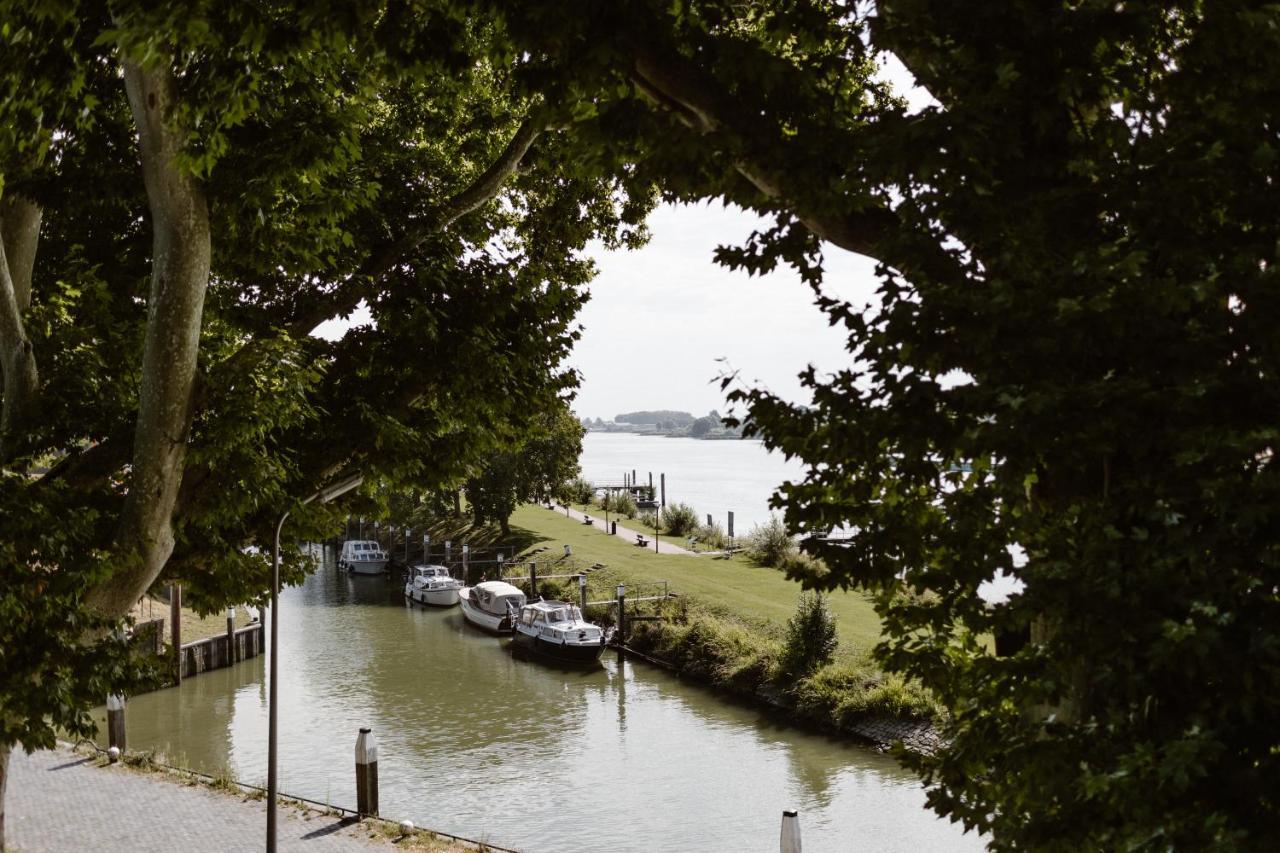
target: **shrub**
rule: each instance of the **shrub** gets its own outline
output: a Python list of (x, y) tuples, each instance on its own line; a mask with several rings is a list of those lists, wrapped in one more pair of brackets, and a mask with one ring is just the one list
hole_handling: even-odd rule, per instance
[(569, 503), (589, 504), (594, 496), (595, 488), (591, 482), (581, 477), (577, 477), (563, 484), (559, 492), (562, 500)]
[(686, 536), (696, 531), (698, 524), (698, 516), (693, 507), (683, 503), (676, 503), (663, 510), (663, 530), (671, 535), (680, 536)]
[(820, 593), (802, 593), (799, 598), (796, 614), (788, 621), (786, 636), (780, 660), (782, 671), (793, 678), (801, 678), (831, 662), (838, 644), (835, 621), (826, 606), (825, 598)]
[(728, 540), (724, 530), (719, 523), (714, 522), (709, 525), (702, 525), (695, 531), (699, 541), (709, 548), (717, 550), (722, 550), (728, 546)]
[(748, 555), (759, 564), (772, 567), (780, 566), (784, 559), (796, 553), (798, 549), (794, 540), (787, 531), (783, 521), (775, 515), (771, 515), (769, 521), (763, 525), (756, 525), (750, 533), (748, 541)]
[(656, 528), (656, 512), (649, 510), (639, 513), (639, 520), (651, 528)]
[(816, 579), (824, 576), (830, 571), (824, 561), (819, 558), (798, 550), (793, 553), (784, 556), (778, 565), (788, 578), (797, 580)]
[(623, 491), (614, 493), (606, 496), (604, 503), (606, 508), (616, 513), (624, 516), (628, 518), (635, 518), (638, 511), (635, 501), (632, 495), (628, 492)]

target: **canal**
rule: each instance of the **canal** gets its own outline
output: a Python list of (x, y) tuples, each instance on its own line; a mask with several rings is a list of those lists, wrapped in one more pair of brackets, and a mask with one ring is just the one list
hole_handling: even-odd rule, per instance
[[(282, 592), (280, 629), (281, 677), (280, 791), (354, 808), (353, 748), (359, 727), (371, 726), (379, 742), (380, 810), (385, 817), (534, 853), (594, 848), (616, 851), (776, 851), (781, 810), (799, 808), (806, 852), (982, 850), (982, 840), (926, 812), (920, 784), (886, 757), (853, 745), (799, 731), (643, 663), (620, 663), (609, 652), (599, 669), (563, 671), (513, 656), (506, 641), (466, 626), (458, 610), (426, 610), (405, 605), (400, 581), (348, 576), (328, 562), (301, 586)], [(129, 748), (158, 750), (176, 764), (261, 785), (265, 779), (267, 732), (265, 657), (189, 679), (181, 686), (131, 698), (127, 711)]]

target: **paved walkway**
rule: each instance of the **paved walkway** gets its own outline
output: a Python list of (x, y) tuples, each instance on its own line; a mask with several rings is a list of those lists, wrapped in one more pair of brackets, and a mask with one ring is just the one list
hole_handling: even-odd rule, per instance
[[(658, 553), (694, 556), (695, 552), (670, 543), (663, 537), (658, 537)], [(619, 524), (616, 529), (616, 536), (635, 545), (637, 536), (643, 532), (625, 527)], [(584, 513), (569, 507), (557, 505), (553, 511), (567, 514), (569, 518), (584, 522), (587, 517)], [(592, 525), (603, 532), (607, 532), (604, 519), (591, 515)], [(649, 533), (643, 533), (650, 542), (652, 547), (653, 535)]]
[[(22, 853), (57, 853), (92, 850), (102, 853), (193, 853), (262, 850), (265, 844), (265, 802), (210, 788), (202, 784), (190, 785), (164, 775), (139, 772), (116, 766), (98, 766), (93, 758), (63, 748), (27, 755), (20, 748), (12, 755), (7, 789), (6, 830), (8, 849)], [(389, 850), (385, 842), (368, 839), (369, 830), (351, 821), (281, 805), (278, 812), (278, 848), (282, 851), (307, 851), (311, 853)]]

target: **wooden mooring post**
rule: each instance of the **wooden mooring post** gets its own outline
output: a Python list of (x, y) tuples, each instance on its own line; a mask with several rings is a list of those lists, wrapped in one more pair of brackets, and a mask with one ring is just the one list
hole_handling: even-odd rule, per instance
[(780, 836), (780, 853), (802, 853), (800, 829), (797, 810), (788, 810), (783, 811)]
[(503, 580), (504, 574), (504, 556), (501, 552), (496, 555), (496, 562), (497, 580)]
[(112, 694), (107, 697), (107, 722), (109, 747), (117, 747), (120, 753), (124, 753), (126, 749), (125, 698), (120, 694)]
[(235, 626), (236, 606), (229, 606), (227, 610), (227, 660), (228, 664), (232, 664), (237, 663), (238, 653), (235, 630)]
[(587, 575), (584, 573), (578, 575), (578, 579), (580, 598), (580, 611), (585, 614), (587, 607)]
[(625, 645), (626, 633), (625, 634), (626, 622), (625, 608), (626, 598), (625, 593), (626, 591), (625, 584), (618, 584), (616, 589), (617, 601), (617, 634), (620, 645)]
[(536, 562), (530, 562), (530, 597), (534, 597), (537, 596), (537, 566)]
[(463, 542), (461, 549), (462, 571), (462, 580), (467, 583), (470, 583), (469, 568), (469, 558), (470, 546)]
[(170, 600), (170, 632), (176, 684), (181, 684), (183, 673), (183, 666), (181, 634), (181, 586), (173, 583), (169, 586)]
[(357, 794), (357, 813), (359, 817), (378, 816), (378, 765), (377, 744), (370, 728), (362, 727), (359, 732), (355, 748), (356, 782)]

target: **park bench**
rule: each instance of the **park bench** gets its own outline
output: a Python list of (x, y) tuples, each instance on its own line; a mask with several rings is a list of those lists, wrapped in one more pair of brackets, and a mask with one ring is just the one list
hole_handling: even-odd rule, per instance
[(644, 534), (636, 534), (636, 545), (639, 547), (647, 547), (649, 541)]
[(589, 516), (584, 516), (583, 525), (592, 525), (594, 520)]

